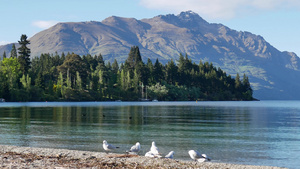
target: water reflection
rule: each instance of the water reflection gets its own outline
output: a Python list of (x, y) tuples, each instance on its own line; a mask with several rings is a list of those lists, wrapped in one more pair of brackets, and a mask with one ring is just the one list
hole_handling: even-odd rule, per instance
[[(195, 149), (207, 154), (218, 162), (243, 163), (247, 164), (283, 166), (288, 167), (283, 156), (278, 158), (277, 153), (296, 154), (300, 150), (294, 146), (300, 147), (299, 125), (300, 117), (297, 108), (290, 109), (285, 107), (241, 106), (220, 106), (217, 101), (214, 106), (210, 102), (206, 105), (193, 103), (172, 105), (165, 104), (155, 105), (148, 104), (144, 105), (117, 103), (106, 103), (110, 106), (97, 105), (99, 103), (76, 104), (56, 106), (22, 106), (0, 107), (1, 144), (72, 149), (95, 151), (102, 151), (102, 141), (105, 139), (121, 148), (118, 152), (124, 152), (138, 141), (142, 144), (142, 154), (148, 151), (152, 141), (156, 141), (162, 153), (167, 153), (172, 150), (176, 153), (175, 159), (189, 159), (187, 151), (191, 149)], [(285, 150), (287, 146), (290, 150)]]

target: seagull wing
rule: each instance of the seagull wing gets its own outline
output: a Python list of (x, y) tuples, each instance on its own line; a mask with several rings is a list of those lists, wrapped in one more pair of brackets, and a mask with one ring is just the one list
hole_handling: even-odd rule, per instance
[(107, 148), (110, 149), (115, 149), (118, 148), (110, 144), (107, 144)]

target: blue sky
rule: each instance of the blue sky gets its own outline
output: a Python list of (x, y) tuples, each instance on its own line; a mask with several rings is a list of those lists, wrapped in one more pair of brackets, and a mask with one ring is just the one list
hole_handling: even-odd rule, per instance
[(53, 0), (49, 1), (37, 0), (0, 0), (0, 19), (1, 23), (0, 30), (0, 45), (13, 42), (17, 42), (20, 38), (21, 34), (25, 34), (30, 38), (35, 34), (59, 22), (101, 21), (110, 16), (134, 17), (138, 19), (149, 18), (162, 14), (178, 14), (182, 11), (192, 10), (197, 13), (204, 19), (211, 23), (220, 23), (238, 31), (248, 31), (263, 37), (272, 45), (281, 51), (287, 51), (294, 52), (300, 57), (300, 0), (203, 0), (109, 0), (87, 0), (83, 1), (75, 0)]

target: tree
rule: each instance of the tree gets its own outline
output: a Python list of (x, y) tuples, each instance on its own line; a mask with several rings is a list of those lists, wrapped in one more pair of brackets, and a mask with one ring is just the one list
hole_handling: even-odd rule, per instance
[(20, 82), (22, 83), (24, 90), (25, 88), (28, 92), (30, 90), (31, 84), (31, 79), (28, 74), (26, 75), (23, 74), (22, 79), (21, 77)]
[(4, 50), (2, 60), (5, 58), (6, 58), (6, 52)]
[(157, 58), (153, 68), (153, 75), (152, 73), (155, 83), (157, 83), (161, 82), (164, 78), (163, 78), (164, 76), (163, 71), (163, 67), (162, 65), (158, 60)]
[(0, 71), (1, 73), (6, 79), (7, 77), (7, 81), (9, 89), (10, 90), (14, 88), (17, 88), (18, 84), (17, 83), (18, 78), (19, 80), (20, 74), (20, 65), (16, 58), (5, 58), (2, 62), (1, 60)]
[(119, 66), (117, 60), (115, 59), (112, 65), (112, 71), (115, 73), (117, 73), (119, 69)]
[(156, 85), (150, 86), (147, 87), (149, 95), (151, 98), (156, 99), (154, 98), (161, 100), (165, 100), (163, 99), (166, 95), (167, 97), (168, 92), (168, 88), (167, 90), (166, 86), (159, 84), (161, 83), (156, 83)]
[(166, 82), (170, 83), (168, 84), (172, 84), (174, 85), (177, 79), (178, 75), (178, 69), (173, 60), (173, 59), (170, 60), (166, 66), (166, 74), (165, 78)]
[(12, 47), (10, 55), (11, 58), (17, 58), (17, 51), (14, 43), (12, 46)]
[(245, 73), (243, 76), (242, 84), (243, 90), (243, 95), (244, 95), (243, 97), (248, 100), (252, 100), (253, 91), (250, 84), (248, 77), (248, 75), (247, 77)]
[(29, 44), (30, 44), (29, 40), (27, 40), (27, 36), (24, 34), (23, 34), (18, 42), (20, 44), (20, 48), (19, 46), (18, 51), (19, 55), (18, 60), (20, 64), (20, 69), (23, 74), (27, 74), (30, 67), (31, 62), (30, 61), (30, 55), (31, 51), (30, 50), (27, 46)]
[(135, 68), (135, 67), (138, 63), (142, 62), (141, 53), (140, 55), (139, 47), (137, 46), (133, 46), (132, 48), (131, 46), (130, 52), (129, 52), (127, 60), (124, 62), (128, 64), (126, 65), (129, 65), (129, 69), (131, 69)]
[[(87, 77), (88, 67), (87, 69), (87, 64), (83, 61), (79, 55), (75, 54), (68, 54), (62, 65), (58, 66), (57, 68), (60, 73), (61, 71), (64, 77), (68, 76), (74, 78), (76, 77), (76, 72), (78, 71), (81, 77)], [(85, 80), (83, 79), (82, 79), (83, 81)]]
[(241, 86), (241, 83), (239, 73), (237, 73), (235, 80), (235, 88), (238, 90), (240, 90)]
[(82, 81), (78, 71), (76, 73), (76, 86), (77, 90), (81, 91), (82, 89)]

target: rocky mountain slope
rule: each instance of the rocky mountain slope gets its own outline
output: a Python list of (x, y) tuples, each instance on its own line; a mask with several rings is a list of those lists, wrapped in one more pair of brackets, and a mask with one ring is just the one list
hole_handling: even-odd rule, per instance
[[(101, 22), (82, 22), (60, 23), (46, 30), (39, 32), (30, 39), (31, 43), (30, 47), (32, 52), (32, 56), (38, 56), (42, 53), (67, 52), (73, 52), (82, 55), (89, 53), (93, 55), (101, 53), (105, 60), (113, 61), (116, 58), (119, 62), (123, 62), (127, 57), (131, 46), (139, 46), (144, 62), (149, 58), (153, 60), (157, 58), (162, 62), (166, 62), (172, 59), (177, 60), (180, 53), (187, 54), (194, 62), (199, 63), (200, 60), (212, 62), (215, 66), (219, 66), (229, 74), (234, 76), (238, 73), (248, 75), (254, 92), (254, 96), (259, 99), (300, 99), (300, 74), (299, 70), (300, 66), (299, 59), (294, 53), (288, 52), (281, 52), (265, 41), (263, 37), (247, 32), (239, 32), (231, 29), (221, 24), (208, 23), (197, 14), (191, 11), (183, 12), (178, 15), (162, 15), (152, 18), (139, 20), (132, 18), (125, 18), (113, 16), (106, 19)], [(5, 51), (9, 55), (11, 45), (0, 46), (0, 55)]]

